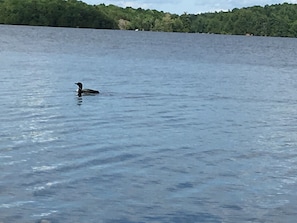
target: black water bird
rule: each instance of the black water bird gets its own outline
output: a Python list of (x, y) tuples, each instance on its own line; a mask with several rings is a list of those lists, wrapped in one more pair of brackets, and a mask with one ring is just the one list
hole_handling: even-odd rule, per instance
[(83, 89), (83, 84), (80, 82), (74, 84), (78, 85), (78, 91), (77, 89), (78, 95), (79, 97), (83, 95), (90, 95), (99, 94), (99, 91), (90, 89)]

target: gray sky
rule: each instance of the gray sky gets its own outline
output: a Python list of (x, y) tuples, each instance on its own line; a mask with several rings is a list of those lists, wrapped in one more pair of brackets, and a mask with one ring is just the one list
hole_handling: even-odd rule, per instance
[(155, 9), (159, 11), (181, 14), (185, 12), (191, 14), (196, 14), (204, 12), (211, 12), (225, 10), (236, 8), (248, 7), (256, 5), (264, 6), (265, 5), (277, 4), (286, 2), (291, 3), (297, 3), (297, 0), (288, 0), (284, 1), (280, 0), (127, 0), (129, 1), (121, 0), (81, 0), (89, 4), (95, 5), (103, 3), (106, 5), (113, 4), (121, 7), (125, 7), (129, 6), (134, 8), (138, 8), (140, 7), (144, 9)]

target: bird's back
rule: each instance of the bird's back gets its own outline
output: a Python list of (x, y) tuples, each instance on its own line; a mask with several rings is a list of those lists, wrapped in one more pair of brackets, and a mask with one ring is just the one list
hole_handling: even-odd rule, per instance
[(99, 94), (99, 91), (90, 89), (82, 89), (82, 93), (86, 93), (95, 94)]

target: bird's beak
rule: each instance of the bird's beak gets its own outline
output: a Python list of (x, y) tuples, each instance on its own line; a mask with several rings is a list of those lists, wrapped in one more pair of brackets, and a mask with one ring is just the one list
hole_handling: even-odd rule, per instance
[(78, 83), (74, 83), (77, 85), (78, 85)]

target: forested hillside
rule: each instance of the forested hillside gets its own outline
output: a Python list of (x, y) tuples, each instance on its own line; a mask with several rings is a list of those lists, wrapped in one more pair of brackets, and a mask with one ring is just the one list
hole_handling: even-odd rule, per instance
[(107, 6), (103, 4), (97, 5), (89, 5), (81, 1), (73, 0), (0, 0), (0, 24), (7, 24), (30, 25), (48, 26), (69, 27), (96, 28), (112, 29), (139, 30), (152, 31), (206, 33), (227, 34), (232, 34), (241, 35), (250, 34), (262, 36), (270, 36), (297, 37), (297, 5), (287, 3), (268, 6), (263, 7), (257, 6), (239, 9), (233, 9), (232, 11), (224, 12), (204, 13), (195, 15), (185, 13), (181, 15), (172, 14), (154, 10), (134, 9), (129, 7), (122, 8), (112, 5)]
[(32, 25), (63, 27), (73, 27), (96, 28), (107, 28), (114, 29), (118, 28), (117, 22), (99, 10), (98, 7), (88, 5), (80, 1), (74, 0), (0, 0), (0, 23), (5, 24)]

